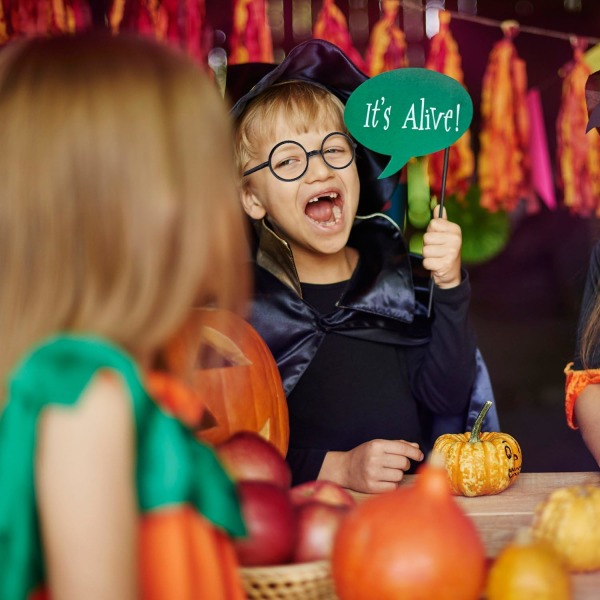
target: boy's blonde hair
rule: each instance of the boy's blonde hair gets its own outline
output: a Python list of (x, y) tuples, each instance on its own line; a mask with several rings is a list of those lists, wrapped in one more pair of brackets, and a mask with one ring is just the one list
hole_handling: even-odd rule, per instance
[(20, 356), (43, 337), (64, 331), (90, 333), (110, 339), (139, 358), (157, 352), (184, 323), (194, 304), (240, 309), (247, 297), (246, 242), (242, 213), (236, 195), (230, 125), (223, 102), (212, 83), (191, 60), (159, 44), (132, 36), (87, 35), (39, 39), (13, 43), (0, 53), (0, 178), (3, 196), (0, 208), (0, 332), (0, 376), (3, 381)]
[(256, 148), (266, 140), (274, 137), (277, 117), (281, 112), (285, 116), (287, 124), (298, 133), (304, 133), (334, 122), (336, 130), (347, 133), (343, 118), (344, 105), (338, 98), (322, 87), (302, 81), (287, 81), (268, 88), (251, 102), (236, 124), (235, 145), (235, 156), (237, 168), (240, 175), (246, 170), (251, 159), (264, 161), (268, 158), (256, 155)]

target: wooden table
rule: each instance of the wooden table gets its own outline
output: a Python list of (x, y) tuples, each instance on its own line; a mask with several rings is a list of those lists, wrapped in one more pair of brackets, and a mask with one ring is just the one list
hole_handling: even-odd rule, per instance
[[(592, 484), (600, 486), (600, 472), (570, 472), (568, 473), (521, 473), (514, 485), (500, 494), (470, 498), (457, 496), (456, 500), (467, 515), (473, 520), (479, 531), (486, 548), (487, 555), (492, 558), (496, 556), (503, 546), (512, 540), (517, 530), (531, 524), (535, 508), (543, 500), (547, 498), (552, 491), (560, 487), (584, 484)], [(573, 600), (600, 600), (600, 571), (589, 574), (573, 574)], [(368, 494), (353, 493), (359, 502), (367, 498)], [(405, 476), (403, 485), (409, 485), (415, 476)]]

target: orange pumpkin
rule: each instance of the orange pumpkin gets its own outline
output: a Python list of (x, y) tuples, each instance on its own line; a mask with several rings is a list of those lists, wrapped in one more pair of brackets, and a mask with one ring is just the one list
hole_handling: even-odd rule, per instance
[(226, 534), (189, 507), (175, 506), (145, 513), (142, 517), (139, 535), (140, 595), (145, 600), (159, 600), (167, 598), (174, 600), (188, 600), (192, 598), (218, 598), (224, 600), (244, 600), (244, 595), (233, 544)]
[(552, 547), (543, 542), (533, 540), (530, 529), (521, 529), (517, 531), (515, 540), (507, 544), (493, 562), (488, 577), (486, 587), (486, 600), (517, 600), (539, 598), (550, 600), (572, 600), (571, 583), (568, 571), (560, 559), (558, 554), (553, 551)]
[(166, 362), (177, 371), (186, 370), (185, 365), (192, 366), (193, 387), (197, 395), (197, 399), (185, 399), (183, 393), (175, 406), (168, 407), (187, 424), (193, 423), (202, 439), (212, 444), (218, 444), (238, 431), (245, 430), (259, 433), (276, 447), (285, 457), (289, 439), (288, 409), (280, 375), (275, 361), (267, 345), (255, 329), (241, 317), (229, 311), (221, 310), (200, 309), (195, 312), (183, 331), (167, 350), (165, 357)]
[[(228, 600), (246, 600), (237, 559), (232, 541), (225, 532), (210, 522), (188, 505), (176, 505), (156, 508), (141, 515), (138, 539), (138, 555), (140, 598), (147, 600), (189, 600), (193, 598)], [(50, 600), (51, 596), (44, 584), (29, 594), (27, 600)]]
[(433, 456), (430, 462), (420, 466), (415, 482), (407, 487), (401, 484), (397, 490), (369, 498), (351, 510), (342, 523), (335, 538), (332, 556), (332, 573), (339, 600), (395, 600), (399, 599), (456, 600), (476, 600), (481, 597), (485, 574), (485, 549), (474, 524), (461, 510), (452, 496), (442, 459)]

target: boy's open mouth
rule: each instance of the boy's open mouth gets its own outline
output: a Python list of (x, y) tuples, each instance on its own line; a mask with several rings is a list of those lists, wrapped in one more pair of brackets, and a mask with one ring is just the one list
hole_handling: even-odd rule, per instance
[(341, 221), (343, 201), (337, 192), (331, 191), (314, 197), (310, 199), (305, 208), (305, 213), (311, 220), (320, 225), (332, 225)]

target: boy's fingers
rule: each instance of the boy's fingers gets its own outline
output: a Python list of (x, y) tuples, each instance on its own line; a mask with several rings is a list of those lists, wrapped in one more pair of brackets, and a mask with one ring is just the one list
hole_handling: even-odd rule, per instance
[(429, 233), (424, 235), (422, 253), (424, 257), (429, 256), (440, 255), (439, 252), (443, 254), (452, 254), (457, 251), (460, 251), (462, 244), (462, 237), (450, 234), (439, 234)]
[(405, 456), (397, 454), (387, 454), (383, 463), (382, 468), (384, 470), (388, 469), (399, 470), (405, 471), (409, 469), (411, 465), (410, 459)]
[(388, 448), (386, 448), (386, 452), (393, 454), (398, 454), (406, 457), (410, 459), (419, 461), (423, 459), (423, 454), (418, 445), (401, 440), (397, 440), (392, 442)]
[(462, 233), (459, 225), (453, 222), (446, 219), (432, 218), (429, 223), (427, 228), (427, 232), (437, 232), (441, 233), (450, 232), (458, 234)]
[(447, 214), (445, 206), (442, 210), (442, 214), (441, 217), (440, 217), (439, 204), (436, 204), (432, 211), (432, 214), (433, 218), (437, 218), (441, 218), (445, 220), (447, 219)]

